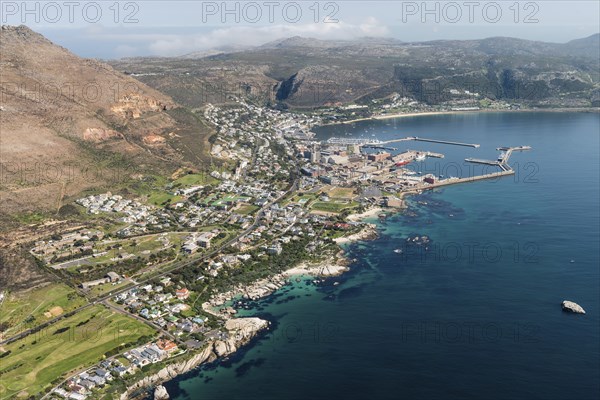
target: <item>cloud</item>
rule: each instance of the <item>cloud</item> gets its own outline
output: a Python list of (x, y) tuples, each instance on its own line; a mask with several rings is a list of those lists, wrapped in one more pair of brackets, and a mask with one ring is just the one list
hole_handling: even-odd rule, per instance
[[(107, 35), (102, 35), (103, 40), (121, 40), (119, 48), (115, 51), (119, 54), (130, 54), (134, 53), (161, 56), (178, 56), (193, 52), (225, 47), (257, 46), (275, 40), (295, 36), (300, 36), (321, 39), (341, 40), (369, 36), (389, 36), (389, 29), (373, 17), (368, 17), (359, 24), (352, 24), (341, 22), (334, 23), (302, 24), (277, 24), (265, 26), (232, 26), (220, 28), (216, 28), (204, 33), (174, 34), (146, 33)], [(135, 52), (132, 47), (138, 48)]]

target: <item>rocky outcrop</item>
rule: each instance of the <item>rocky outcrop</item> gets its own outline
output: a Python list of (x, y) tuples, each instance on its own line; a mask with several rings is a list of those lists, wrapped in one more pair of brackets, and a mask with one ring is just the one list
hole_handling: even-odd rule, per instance
[(585, 314), (584, 310), (581, 306), (576, 303), (571, 301), (566, 300), (562, 302), (562, 309), (563, 311), (568, 312), (579, 314)]
[(215, 361), (217, 358), (226, 356), (236, 351), (241, 346), (249, 342), (261, 330), (268, 326), (268, 322), (257, 318), (241, 318), (228, 321), (225, 326), (229, 334), (229, 339), (211, 341), (205, 346), (203, 350), (184, 361), (174, 363), (166, 366), (155, 374), (145, 377), (128, 388), (127, 392), (121, 395), (120, 400), (125, 400), (129, 399), (131, 395), (140, 389), (154, 386), (166, 381), (170, 380), (195, 368), (201, 364)]
[(166, 140), (165, 138), (159, 135), (154, 134), (151, 134), (144, 136), (143, 139), (144, 144), (149, 145), (158, 145), (163, 144), (167, 141)]
[(87, 128), (83, 133), (83, 140), (97, 143), (102, 142), (108, 140), (112, 138), (119, 137), (119, 133), (113, 130), (100, 128)]
[(166, 400), (170, 399), (170, 397), (165, 387), (161, 385), (159, 385), (155, 388), (154, 395), (154, 400)]
[(167, 110), (168, 105), (161, 102), (151, 97), (139, 94), (130, 93), (121, 97), (117, 103), (111, 106), (111, 111), (124, 119), (136, 119), (141, 117), (145, 112), (157, 112)]

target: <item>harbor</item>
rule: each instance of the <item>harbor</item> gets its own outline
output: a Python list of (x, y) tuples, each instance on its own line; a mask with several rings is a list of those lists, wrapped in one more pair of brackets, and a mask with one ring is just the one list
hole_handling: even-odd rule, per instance
[[(423, 150), (411, 150), (407, 149), (394, 155), (390, 152), (399, 150), (395, 147), (390, 147), (389, 144), (410, 141), (476, 148), (480, 148), (480, 144), (446, 140), (431, 139), (417, 136), (409, 136), (401, 138), (384, 140), (373, 138), (331, 137), (321, 145), (328, 147), (325, 152), (315, 147), (310, 151), (318, 156), (312, 160), (326, 161), (320, 165), (326, 164), (327, 176), (319, 176), (319, 180), (343, 186), (351, 185), (356, 180), (378, 182), (382, 189), (391, 192), (404, 193), (417, 192), (443, 186), (489, 179), (495, 179), (516, 173), (508, 163), (513, 152), (531, 150), (531, 146), (505, 146), (496, 148), (500, 153), (496, 159), (470, 158), (465, 158), (465, 162), (497, 167), (498, 171), (475, 176), (444, 177), (428, 173), (421, 176), (421, 172), (407, 169), (409, 164), (425, 162), (427, 158), (434, 158), (443, 159), (445, 154)], [(378, 152), (364, 152), (363, 149), (372, 149)], [(348, 154), (354, 154), (351, 158)]]

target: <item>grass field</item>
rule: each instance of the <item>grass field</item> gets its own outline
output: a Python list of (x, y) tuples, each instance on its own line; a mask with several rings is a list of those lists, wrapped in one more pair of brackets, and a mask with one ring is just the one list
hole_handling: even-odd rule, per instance
[(167, 192), (159, 191), (151, 193), (148, 199), (148, 203), (158, 206), (162, 206), (175, 203), (184, 198), (177, 195), (173, 195)]
[(0, 306), (0, 323), (8, 324), (9, 327), (4, 334), (9, 337), (23, 330), (27, 329), (61, 314), (68, 312), (86, 303), (86, 301), (83, 297), (77, 294), (75, 290), (63, 284), (51, 284), (41, 288), (15, 295), (8, 293)]
[(305, 194), (301, 195), (296, 195), (290, 198), (286, 201), (285, 200), (284, 205), (286, 205), (290, 203), (297, 203), (303, 206), (304, 206), (317, 199), (317, 195), (315, 194)]
[(354, 190), (353, 188), (333, 187), (331, 189), (327, 191), (328, 196), (331, 198), (336, 198), (350, 200), (354, 198), (355, 197)]
[(315, 210), (335, 213), (339, 213), (345, 209), (355, 207), (359, 204), (354, 202), (345, 203), (331, 202), (326, 202), (318, 201), (311, 204), (311, 209)]
[(219, 181), (207, 174), (186, 174), (174, 181), (173, 184), (175, 186), (204, 186), (218, 183)]
[(134, 343), (140, 339), (154, 334), (154, 330), (138, 321), (112, 311), (98, 305), (85, 310), (42, 331), (5, 346), (1, 349), (9, 353), (0, 359), (0, 399), (9, 398), (16, 395), (24, 397), (36, 395), (73, 373), (100, 361), (107, 352)]
[(244, 215), (252, 214), (260, 208), (258, 206), (247, 204), (249, 205), (243, 205), (238, 208), (238, 209), (234, 211), (239, 214)]

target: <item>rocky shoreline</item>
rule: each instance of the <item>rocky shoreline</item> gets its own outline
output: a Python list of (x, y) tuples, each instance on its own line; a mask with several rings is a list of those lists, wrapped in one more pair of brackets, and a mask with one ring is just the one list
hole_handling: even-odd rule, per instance
[(376, 239), (379, 235), (377, 230), (377, 226), (374, 224), (366, 224), (364, 228), (361, 231), (351, 235), (338, 238), (334, 239), (334, 240), (338, 245), (351, 242), (365, 240), (372, 240)]
[[(192, 370), (201, 364), (214, 361), (221, 357), (224, 357), (233, 353), (246, 344), (260, 332), (268, 327), (268, 322), (258, 318), (239, 318), (227, 320), (225, 327), (229, 333), (229, 338), (225, 340), (218, 340), (210, 341), (204, 349), (187, 360), (173, 363), (166, 366), (155, 374), (145, 377), (131, 386), (120, 396), (120, 400), (126, 400), (132, 398), (133, 395), (141, 389), (148, 388), (159, 385), (180, 375)], [(163, 396), (166, 391), (159, 389), (161, 398), (169, 398)]]
[[(233, 353), (246, 344), (261, 331), (268, 328), (269, 322), (256, 317), (240, 318), (233, 318), (237, 311), (231, 307), (221, 307), (226, 303), (239, 296), (249, 300), (257, 300), (265, 297), (280, 289), (289, 282), (292, 277), (305, 275), (315, 277), (329, 277), (341, 275), (348, 270), (349, 261), (344, 254), (344, 250), (340, 250), (337, 254), (317, 263), (303, 262), (283, 272), (247, 285), (239, 285), (228, 291), (217, 294), (208, 301), (202, 304), (203, 310), (217, 317), (225, 320), (225, 328), (229, 334), (229, 338), (225, 340), (212, 340), (203, 350), (184, 361), (175, 362), (166, 366), (155, 374), (145, 377), (129, 387), (127, 391), (120, 396), (120, 400), (134, 398), (136, 393), (145, 388), (156, 387), (155, 398), (162, 399), (169, 399), (165, 388), (161, 384), (189, 371), (204, 363), (209, 363)], [(361, 231), (346, 237), (339, 238), (335, 240), (338, 244), (361, 240), (370, 240), (379, 236), (375, 224), (366, 224)], [(372, 214), (374, 210), (369, 210), (367, 217)]]

